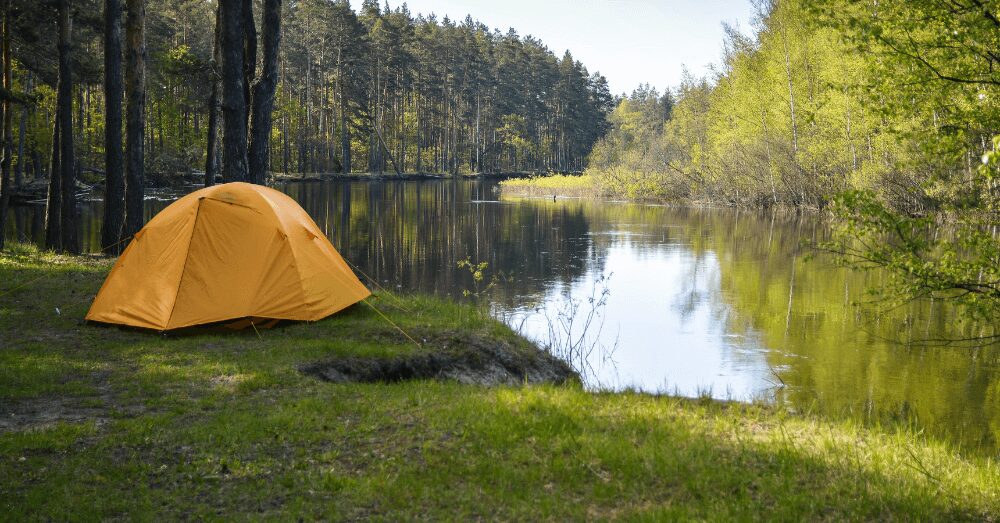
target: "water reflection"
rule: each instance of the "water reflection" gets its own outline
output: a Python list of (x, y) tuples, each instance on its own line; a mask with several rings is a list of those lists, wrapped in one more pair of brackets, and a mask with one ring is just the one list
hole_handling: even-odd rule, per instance
[[(474, 285), (468, 273), (455, 267), (460, 259), (489, 262), (489, 273), (503, 276), (491, 299), (498, 313), (530, 336), (545, 340), (550, 321), (569, 300), (585, 302), (602, 276), (611, 275), (599, 344), (618, 347), (608, 365), (599, 350), (591, 356), (590, 386), (635, 389), (746, 400), (763, 397), (785, 402), (791, 407), (876, 421), (902, 420), (971, 449), (995, 453), (1000, 432), (1000, 369), (996, 350), (914, 347), (893, 340), (975, 334), (954, 312), (933, 304), (902, 308), (876, 320), (851, 303), (866, 299), (864, 289), (879, 282), (880, 275), (849, 273), (820, 258), (807, 261), (801, 239), (822, 239), (828, 232), (821, 222), (800, 216), (603, 202), (498, 199), (492, 181), (388, 182), (292, 183), (282, 188), (301, 203), (349, 261), (384, 288), (459, 296)], [(41, 242), (44, 209), (19, 207), (8, 222), (8, 234)], [(90, 250), (97, 248), (101, 202), (85, 202), (80, 236)], [(162, 197), (147, 201), (150, 216), (168, 204)]]

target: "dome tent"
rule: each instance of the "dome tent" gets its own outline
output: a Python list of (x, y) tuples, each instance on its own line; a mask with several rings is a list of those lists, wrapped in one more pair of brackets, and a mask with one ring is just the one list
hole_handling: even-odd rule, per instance
[(184, 196), (156, 215), (134, 238), (117, 261), (97, 295), (85, 319), (163, 331), (204, 324), (249, 318), (313, 321), (324, 318), (371, 295), (308, 214), (291, 197), (267, 187), (244, 183), (230, 183), (202, 189)]

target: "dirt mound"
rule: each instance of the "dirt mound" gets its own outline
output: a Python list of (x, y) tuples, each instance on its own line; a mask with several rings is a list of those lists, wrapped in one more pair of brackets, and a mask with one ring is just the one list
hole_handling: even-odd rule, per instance
[(467, 384), (491, 385), (507, 385), (552, 383), (557, 384), (579, 379), (577, 374), (564, 362), (530, 345), (518, 346), (502, 340), (487, 339), (467, 334), (456, 334), (425, 343), (424, 350), (409, 355), (387, 358), (344, 357), (303, 365), (298, 368), (303, 373), (323, 380), (337, 383), (356, 382), (393, 382), (424, 379), (452, 380)]

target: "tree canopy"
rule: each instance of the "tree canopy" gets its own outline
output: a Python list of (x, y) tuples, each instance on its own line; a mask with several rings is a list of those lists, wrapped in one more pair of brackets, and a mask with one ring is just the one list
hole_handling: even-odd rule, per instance
[[(592, 145), (605, 132), (605, 116), (614, 104), (606, 81), (567, 53), (559, 58), (536, 38), (492, 29), (468, 17), (461, 21), (413, 14), (404, 6), (392, 8), (367, 0), (356, 13), (346, 0), (286, 0), (282, 8), (282, 35), (268, 170), (279, 172), (383, 171), (392, 168), (390, 157), (405, 171), (453, 172), (581, 170)], [(146, 4), (147, 87), (145, 147), (146, 169), (151, 184), (165, 184), (172, 176), (204, 169), (211, 89), (214, 81), (215, 3), (198, 0), (157, 0)], [(14, 91), (22, 94), (30, 76), (38, 102), (26, 119), (26, 163), (37, 154), (39, 167), (47, 165), (56, 74), (54, 14), (28, 7), (28, 1), (15, 0)], [(102, 1), (73, 0), (74, 123), (78, 127), (77, 148), (84, 169), (104, 170), (103, 39)]]

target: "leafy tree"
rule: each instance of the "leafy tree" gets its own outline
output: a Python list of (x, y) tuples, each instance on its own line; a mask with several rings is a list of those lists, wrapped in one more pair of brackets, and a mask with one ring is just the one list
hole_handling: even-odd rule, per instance
[(686, 78), (675, 93), (666, 122), (650, 118), (652, 105), (642, 88), (620, 101), (611, 117), (612, 131), (594, 147), (590, 170), (607, 193), (629, 196), (705, 200), (743, 206), (833, 207), (840, 233), (824, 247), (840, 254), (847, 265), (884, 270), (891, 279), (881, 291), (885, 297), (904, 301), (930, 299), (952, 301), (968, 311), (967, 317), (983, 324), (995, 323), (1000, 306), (997, 297), (997, 192), (994, 135), (1000, 134), (1000, 108), (997, 104), (1000, 25), (993, 5), (979, 0), (883, 2), (781, 0), (760, 2), (752, 36), (728, 27), (723, 62), (711, 79)]

